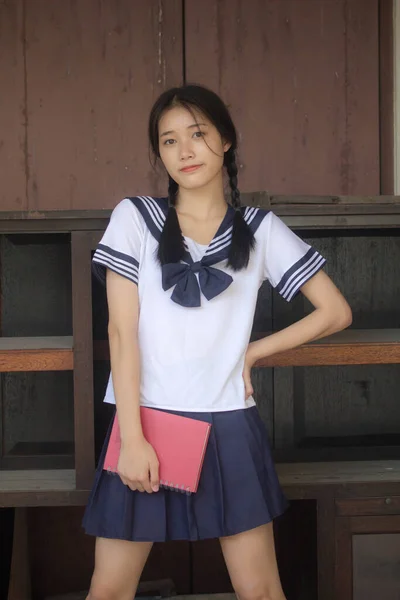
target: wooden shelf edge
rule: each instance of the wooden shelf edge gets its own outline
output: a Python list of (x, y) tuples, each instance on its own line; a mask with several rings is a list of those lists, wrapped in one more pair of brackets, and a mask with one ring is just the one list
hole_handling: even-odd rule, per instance
[(74, 367), (74, 359), (72, 350), (58, 349), (60, 350), (20, 350), (4, 351), (0, 350), (0, 372), (14, 372), (37, 371), (72, 371)]
[(274, 356), (262, 359), (255, 364), (255, 367), (316, 366), (362, 365), (385, 364), (400, 364), (400, 345), (360, 344), (359, 346), (353, 345), (323, 346), (313, 346), (309, 345), (300, 347)]
[[(375, 330), (348, 330), (276, 355), (262, 359), (256, 363), (254, 367), (319, 366), (378, 364), (400, 364), (400, 329), (377, 329)], [(109, 361), (109, 349), (107, 340), (99, 340), (94, 342), (94, 361)], [(254, 340), (267, 335), (270, 333), (259, 333), (254, 335)]]
[(43, 371), (73, 370), (74, 366), (73, 347), (73, 340), (72, 336), (46, 337), (4, 337), (0, 338), (0, 372)]
[(42, 469), (40, 470), (4, 470), (0, 471), (0, 507), (46, 506), (81, 505), (86, 505), (90, 490), (77, 490), (75, 486), (75, 469)]
[[(256, 363), (256, 367), (314, 366), (321, 366), (375, 364), (400, 364), (400, 329), (379, 329), (363, 330), (349, 329), (325, 338), (273, 356), (262, 359)], [(256, 334), (256, 339), (268, 334)]]

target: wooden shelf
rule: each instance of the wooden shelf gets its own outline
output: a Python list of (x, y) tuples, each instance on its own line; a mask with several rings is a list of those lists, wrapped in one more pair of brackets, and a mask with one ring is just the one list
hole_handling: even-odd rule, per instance
[(76, 490), (75, 469), (55, 469), (53, 470), (24, 470), (0, 471), (0, 506), (45, 506), (68, 505), (84, 505), (88, 499), (89, 490)]
[(69, 469), (73, 468), (75, 463), (74, 448), (74, 442), (63, 441), (59, 442), (19, 442), (6, 454), (0, 458), (0, 469), (21, 469), (37, 469)]
[[(314, 490), (323, 485), (341, 486), (345, 485), (378, 484), (395, 485), (397, 490), (400, 480), (400, 460), (360, 461), (297, 463), (278, 463), (276, 466), (280, 483), (290, 497), (307, 497), (307, 488)], [(0, 471), (0, 506), (42, 506), (85, 505), (89, 494), (89, 490), (76, 490), (75, 475), (75, 470), (70, 469), (58, 470), (26, 470)], [(297, 490), (291, 494), (291, 489)], [(311, 497), (315, 496), (313, 491)]]
[[(339, 333), (288, 351), (258, 361), (255, 366), (260, 367), (309, 366), (364, 364), (400, 364), (400, 329), (372, 329), (370, 330), (347, 330)], [(107, 340), (99, 340), (94, 342), (94, 360), (109, 361), (109, 349)], [(255, 339), (269, 334), (255, 334)]]
[(63, 337), (13, 337), (9, 338), (5, 337), (0, 338), (0, 372), (37, 371), (50, 371), (73, 370), (73, 340), (72, 336), (65, 336)]
[[(400, 364), (400, 329), (381, 329), (361, 330), (349, 329), (336, 334), (279, 354), (258, 361), (255, 366), (260, 367), (307, 366), (373, 364)], [(262, 333), (256, 336), (261, 337)]]
[(360, 483), (400, 483), (400, 460), (380, 461), (354, 461), (332, 462), (294, 463), (281, 463), (276, 465), (278, 475), (280, 482), (283, 487), (292, 486), (300, 486), (328, 484), (336, 485)]

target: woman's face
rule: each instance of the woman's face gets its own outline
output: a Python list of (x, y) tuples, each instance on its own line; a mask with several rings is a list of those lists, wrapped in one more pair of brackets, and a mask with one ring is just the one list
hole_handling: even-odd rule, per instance
[(203, 187), (218, 177), (222, 177), (224, 154), (229, 148), (230, 144), (224, 142), (215, 126), (197, 110), (193, 109), (193, 115), (186, 108), (178, 106), (165, 111), (159, 122), (159, 150), (161, 159), (167, 171), (181, 188), (192, 189)]

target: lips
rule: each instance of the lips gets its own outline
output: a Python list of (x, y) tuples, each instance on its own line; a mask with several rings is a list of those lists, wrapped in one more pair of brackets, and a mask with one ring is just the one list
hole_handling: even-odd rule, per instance
[(191, 173), (198, 170), (202, 165), (191, 165), (193, 166), (188, 166), (181, 169), (180, 170), (181, 172), (186, 173)]

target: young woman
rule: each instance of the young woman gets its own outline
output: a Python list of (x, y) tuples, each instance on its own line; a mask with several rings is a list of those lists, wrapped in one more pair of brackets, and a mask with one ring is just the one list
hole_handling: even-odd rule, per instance
[[(89, 595), (90, 600), (132, 600), (153, 541), (219, 538), (234, 589), (241, 600), (284, 600), (275, 557), (272, 521), (285, 510), (286, 503), (277, 480), (267, 435), (252, 397), (251, 368), (258, 359), (281, 352), (345, 328), (351, 323), (351, 312), (346, 301), (322, 269), (324, 258), (289, 229), (270, 211), (240, 206), (236, 161), (237, 135), (227, 108), (216, 94), (200, 86), (189, 85), (165, 91), (157, 100), (150, 114), (149, 127), (150, 144), (156, 157), (161, 160), (169, 176), (168, 198), (144, 197), (126, 198), (118, 204), (94, 257), (94, 270), (107, 287), (112, 378), (108, 385), (105, 401), (116, 404), (122, 443), (117, 477), (102, 470), (108, 434), (83, 522), (86, 532), (97, 537), (94, 574)], [(157, 455), (142, 433), (139, 405), (173, 412), (212, 423), (211, 432), (197, 494), (188, 495), (159, 488)], [(300, 321), (259, 341), (249, 343), (258, 290), (265, 279), (289, 302), (300, 290), (316, 309)], [(224, 174), (230, 185), (230, 203), (226, 202), (224, 194)]]

